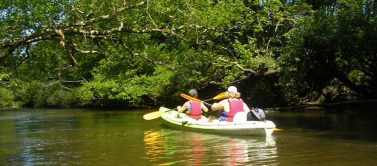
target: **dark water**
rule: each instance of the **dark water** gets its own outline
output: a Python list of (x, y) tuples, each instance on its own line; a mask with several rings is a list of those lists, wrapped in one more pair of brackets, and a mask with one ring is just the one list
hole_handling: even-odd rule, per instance
[(133, 165), (285, 165), (377, 165), (377, 113), (358, 113), (346, 111), (339, 113), (326, 113), (322, 111), (292, 112), (284, 113), (280, 112), (267, 113), (267, 117), (283, 130), (274, 132), (272, 136), (225, 136), (173, 130), (163, 126), (160, 120), (147, 121), (143, 120), (142, 115), (157, 110), (100, 110), (78, 109), (1, 109), (0, 114), (0, 165)]

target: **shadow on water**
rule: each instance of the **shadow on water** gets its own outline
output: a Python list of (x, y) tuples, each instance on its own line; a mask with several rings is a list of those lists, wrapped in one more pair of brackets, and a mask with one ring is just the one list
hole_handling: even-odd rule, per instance
[(278, 128), (283, 128), (285, 133), (297, 133), (297, 132), (310, 134), (315, 137), (318, 137), (332, 139), (355, 140), (360, 140), (377, 142), (377, 113), (375, 112), (354, 110), (331, 111), (319, 110), (310, 110), (308, 111), (277, 112), (268, 114), (270, 120), (274, 121)]

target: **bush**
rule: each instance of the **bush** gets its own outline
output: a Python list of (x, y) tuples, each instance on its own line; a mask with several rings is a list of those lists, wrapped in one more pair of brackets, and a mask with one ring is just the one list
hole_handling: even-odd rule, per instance
[(69, 107), (78, 105), (79, 98), (74, 90), (70, 91), (62, 89), (59, 89), (55, 91), (48, 97), (47, 98), (47, 106), (52, 107)]
[(8, 89), (2, 88), (0, 88), (0, 107), (7, 107), (11, 106), (14, 100), (14, 95), (12, 91)]

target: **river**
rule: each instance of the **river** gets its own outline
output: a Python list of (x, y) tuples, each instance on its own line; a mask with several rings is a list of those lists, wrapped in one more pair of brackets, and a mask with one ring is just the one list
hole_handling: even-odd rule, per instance
[(276, 124), (280, 131), (275, 131), (272, 136), (237, 136), (217, 135), (175, 130), (163, 126), (161, 120), (144, 121), (142, 115), (157, 110), (116, 110), (94, 109), (0, 109), (0, 165), (24, 166), (41, 165), (181, 165), (318, 165), (375, 165), (377, 161), (377, 113), (350, 111), (330, 112), (322, 110), (275, 112), (269, 112), (265, 115)]

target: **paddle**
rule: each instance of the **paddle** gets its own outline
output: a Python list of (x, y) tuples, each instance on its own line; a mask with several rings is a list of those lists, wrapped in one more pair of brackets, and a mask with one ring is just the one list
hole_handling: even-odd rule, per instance
[(160, 107), (159, 111), (157, 111), (145, 114), (146, 115), (143, 115), (144, 120), (152, 120), (158, 118), (163, 114), (166, 112), (172, 111), (177, 109), (176, 108), (172, 109), (167, 108), (163, 107)]
[(226, 92), (222, 92), (224, 93), (221, 93), (214, 97), (210, 99), (204, 100), (205, 101), (214, 100), (218, 100), (222, 99), (227, 98), (226, 96)]
[(212, 105), (206, 102), (190, 96), (188, 95), (186, 95), (182, 93), (181, 92), (180, 96), (188, 100), (197, 102), (202, 103), (208, 106), (210, 106)]
[[(164, 107), (160, 107), (160, 110), (158, 111), (153, 112), (143, 115), (143, 119), (146, 120), (152, 120), (158, 118), (163, 114), (166, 112), (174, 110), (176, 110), (176, 108), (172, 109), (169, 109)], [(206, 105), (211, 106), (211, 104), (205, 102), (190, 96), (184, 94), (180, 94), (181, 96), (182, 97), (188, 100), (194, 101), (206, 104)], [(226, 92), (224, 92), (214, 97), (213, 99), (221, 99), (225, 97)], [(209, 100), (211, 100), (210, 98)]]

